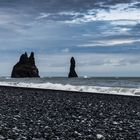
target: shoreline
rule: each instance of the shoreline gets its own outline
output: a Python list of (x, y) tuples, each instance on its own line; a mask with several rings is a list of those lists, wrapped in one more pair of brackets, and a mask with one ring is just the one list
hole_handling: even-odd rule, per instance
[(134, 97), (140, 97), (140, 93), (128, 94), (118, 94), (114, 93), (110, 94), (112, 93), (108, 93), (94, 92), (89, 92), (81, 91), (67, 90), (62, 90), (52, 89), (42, 88), (28, 87), (13, 86), (5, 85), (0, 85), (0, 89), (3, 88), (19, 89), (21, 89), (33, 90), (42, 91), (46, 91), (59, 92), (72, 93), (70, 92), (77, 94), (90, 94), (99, 95), (114, 96), (119, 96)]
[(39, 139), (43, 140), (48, 139), (52, 139), (56, 140), (59, 139), (78, 140), (87, 139), (91, 140), (96, 139), (104, 140), (109, 139), (125, 139), (129, 140), (136, 139), (140, 139), (140, 131), (139, 133), (140, 125), (140, 98), (133, 96), (134, 97), (126, 96), (114, 95), (110, 95), (94, 93), (83, 93), (79, 92), (51, 90), (41, 89), (14, 87), (4, 86), (0, 86), (0, 140), (9, 139), (25, 139), (23, 140), (32, 139)]

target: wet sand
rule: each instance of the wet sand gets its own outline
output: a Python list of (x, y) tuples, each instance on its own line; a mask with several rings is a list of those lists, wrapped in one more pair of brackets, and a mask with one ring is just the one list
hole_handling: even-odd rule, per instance
[(49, 90), (35, 89), (8, 87), (4, 86), (0, 86), (0, 140), (5, 140), (9, 139), (18, 140), (60, 140), (94, 140), (98, 139), (105, 140), (140, 140), (140, 97), (125, 96), (113, 95), (109, 95), (93, 93), (83, 93), (77, 92)]

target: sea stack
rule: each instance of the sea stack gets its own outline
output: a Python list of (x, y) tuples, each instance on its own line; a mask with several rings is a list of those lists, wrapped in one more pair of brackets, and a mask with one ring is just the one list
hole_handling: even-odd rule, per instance
[(30, 56), (28, 57), (27, 53), (26, 52), (20, 56), (20, 58), (19, 62), (15, 65), (14, 65), (11, 76), (13, 78), (18, 78), (33, 77), (39, 77), (39, 73), (38, 69), (35, 64), (34, 52), (31, 52)]
[(75, 70), (75, 60), (73, 56), (70, 61), (70, 71), (68, 77), (70, 78), (74, 77), (78, 77), (78, 76)]

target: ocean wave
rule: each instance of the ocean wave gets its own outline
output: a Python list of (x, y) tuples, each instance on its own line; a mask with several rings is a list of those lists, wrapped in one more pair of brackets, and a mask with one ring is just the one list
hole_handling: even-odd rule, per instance
[(5, 86), (23, 87), (33, 88), (48, 89), (58, 90), (71, 91), (85, 92), (98, 93), (114, 94), (121, 95), (125, 95), (136, 96), (140, 96), (140, 89), (138, 88), (130, 88), (114, 87), (109, 87), (93, 86), (76, 86), (68, 84), (64, 85), (65, 84), (54, 83), (56, 84), (48, 82), (46, 83), (32, 83), (16, 82), (0, 82), (0, 85)]

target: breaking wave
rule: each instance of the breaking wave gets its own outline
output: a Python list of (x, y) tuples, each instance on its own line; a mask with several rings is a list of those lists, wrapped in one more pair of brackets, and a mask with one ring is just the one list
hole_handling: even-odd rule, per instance
[(89, 86), (79, 85), (81, 86), (75, 85), (77, 86), (68, 84), (50, 83), (51, 82), (42, 83), (32, 83), (16, 82), (0, 82), (1, 87), (2, 86), (6, 86), (23, 87), (33, 88), (48, 89), (58, 90), (71, 91), (85, 92), (98, 93), (103, 93), (110, 94), (125, 95), (136, 96), (140, 96), (140, 88), (132, 88), (116, 87), (109, 87), (93, 86)]

